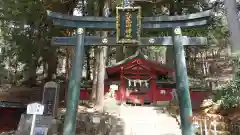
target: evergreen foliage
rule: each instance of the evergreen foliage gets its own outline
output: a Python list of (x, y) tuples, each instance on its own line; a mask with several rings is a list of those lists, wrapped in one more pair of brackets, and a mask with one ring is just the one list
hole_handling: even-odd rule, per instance
[(238, 55), (233, 58), (233, 65), (234, 65), (236, 69), (234, 70), (236, 71), (234, 75), (233, 80), (229, 82), (226, 86), (219, 90), (216, 95), (215, 98), (216, 101), (220, 101), (220, 104), (225, 108), (240, 108), (240, 72), (239, 68), (240, 64), (240, 56)]

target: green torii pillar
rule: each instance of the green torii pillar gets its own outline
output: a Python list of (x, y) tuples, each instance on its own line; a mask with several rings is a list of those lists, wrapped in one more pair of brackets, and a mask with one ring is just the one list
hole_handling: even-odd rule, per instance
[[(180, 27), (188, 27), (199, 26), (207, 24), (208, 20), (211, 15), (211, 10), (206, 11), (194, 14), (179, 16), (171, 16), (149, 17), (141, 17), (141, 12), (140, 7), (130, 7), (117, 7), (117, 18), (109, 17), (100, 17), (86, 16), (82, 17), (65, 15), (48, 11), (48, 16), (52, 18), (54, 25), (77, 28), (77, 33), (76, 40), (68, 38), (67, 40), (73, 44), (75, 44), (75, 55), (73, 59), (73, 65), (70, 79), (68, 97), (67, 110), (65, 118), (64, 127), (64, 131), (63, 135), (75, 135), (76, 123), (76, 116), (80, 90), (80, 81), (83, 64), (83, 53), (84, 45), (111, 45), (109, 41), (113, 42), (113, 39), (108, 40), (106, 37), (102, 39), (97, 37), (95, 44), (85, 43), (85, 39), (88, 43), (91, 41), (87, 39), (92, 37), (85, 37), (83, 28), (94, 29), (113, 30), (117, 30), (116, 43), (112, 45), (131, 45), (129, 44), (141, 45), (143, 41), (147, 46), (146, 39), (149, 41), (149, 45), (156, 45), (156, 43), (161, 43), (160, 41), (156, 42), (160, 38), (141, 38), (140, 33), (141, 29), (149, 30), (148, 29), (159, 31), (160, 28), (171, 28), (173, 32), (172, 38), (171, 38), (174, 50), (175, 57), (176, 73), (176, 82), (177, 90), (179, 97), (180, 113), (181, 117), (182, 135), (193, 135), (192, 122), (191, 124), (192, 110), (191, 101), (189, 92), (188, 79), (183, 46), (184, 44), (188, 44), (182, 35)], [(124, 15), (130, 15), (128, 14), (132, 15), (127, 17)]]

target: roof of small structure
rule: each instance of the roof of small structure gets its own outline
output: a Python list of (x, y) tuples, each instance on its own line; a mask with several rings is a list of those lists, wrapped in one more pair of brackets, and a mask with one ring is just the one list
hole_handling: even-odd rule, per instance
[(162, 74), (166, 74), (170, 72), (174, 72), (174, 70), (170, 68), (169, 68), (164, 65), (148, 59), (148, 57), (142, 53), (142, 52), (138, 50), (137, 52), (136, 50), (136, 53), (121, 61), (117, 62), (117, 63), (107, 67), (106, 69), (108, 74), (113, 74), (121, 71), (121, 68), (128, 64), (132, 64), (130, 63), (137, 59), (141, 59), (142, 60), (144, 65), (148, 67), (152, 70)]

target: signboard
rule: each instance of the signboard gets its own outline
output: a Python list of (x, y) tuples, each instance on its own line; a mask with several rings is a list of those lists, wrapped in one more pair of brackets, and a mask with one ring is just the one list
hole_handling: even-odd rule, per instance
[(44, 110), (44, 106), (42, 104), (36, 103), (31, 103), (33, 104), (29, 104), (27, 107), (27, 114), (38, 115), (43, 115)]
[(51, 116), (55, 117), (57, 114), (58, 103), (59, 97), (59, 85), (55, 82), (48, 82), (44, 85), (43, 98), (42, 103), (45, 107), (44, 111), (44, 115)]
[(36, 120), (36, 115), (43, 115), (44, 109), (44, 105), (37, 103), (32, 103), (33, 104), (29, 104), (27, 107), (27, 114), (32, 114), (33, 115), (32, 122), (31, 126), (30, 135), (34, 135), (34, 132)]
[(141, 26), (141, 7), (117, 7), (116, 10), (116, 27), (117, 35), (116, 42), (120, 44), (137, 44), (140, 42)]
[(45, 97), (43, 101), (43, 103), (45, 106), (46, 107), (44, 113), (46, 115), (52, 115), (54, 111), (54, 107), (55, 99), (56, 88), (46, 88), (44, 93), (44, 97)]
[(114, 85), (110, 85), (110, 89), (116, 91), (114, 90), (118, 90), (118, 85), (112, 84)]

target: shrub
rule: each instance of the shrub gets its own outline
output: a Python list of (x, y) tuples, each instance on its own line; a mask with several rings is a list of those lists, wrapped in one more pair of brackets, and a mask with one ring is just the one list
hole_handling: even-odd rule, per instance
[(240, 70), (239, 72), (240, 59), (239, 55), (238, 57), (234, 57), (233, 62), (235, 70), (234, 76), (232, 81), (231, 81), (224, 87), (218, 91), (215, 97), (215, 100), (218, 100), (222, 106), (223, 107), (227, 109), (228, 108), (240, 108)]

